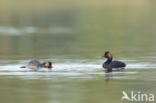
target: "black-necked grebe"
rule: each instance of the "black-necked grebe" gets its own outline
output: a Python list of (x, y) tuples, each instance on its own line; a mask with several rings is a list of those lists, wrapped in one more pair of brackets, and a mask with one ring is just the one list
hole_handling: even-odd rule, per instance
[(105, 56), (101, 56), (107, 58), (106, 62), (103, 63), (103, 67), (109, 72), (112, 72), (112, 68), (115, 68), (115, 70), (121, 70), (125, 68), (126, 66), (127, 65), (123, 62), (119, 61), (113, 61), (112, 62), (113, 58), (112, 54), (109, 53), (109, 51), (106, 51), (104, 55)]
[(34, 71), (40, 71), (41, 67), (43, 70), (43, 68), (47, 68), (47, 69), (51, 70), (52, 66), (52, 62), (48, 62), (40, 63), (40, 62), (36, 60), (32, 60), (25, 66), (20, 67), (23, 68), (28, 68)]

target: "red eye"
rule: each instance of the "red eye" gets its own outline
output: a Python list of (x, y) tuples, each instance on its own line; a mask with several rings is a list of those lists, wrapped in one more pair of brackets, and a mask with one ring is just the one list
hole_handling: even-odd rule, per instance
[(109, 54), (108, 54), (105, 56), (109, 57)]

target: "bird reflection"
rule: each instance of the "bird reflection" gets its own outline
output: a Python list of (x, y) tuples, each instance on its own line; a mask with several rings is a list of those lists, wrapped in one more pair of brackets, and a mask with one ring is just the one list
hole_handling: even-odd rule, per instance
[(110, 72), (106, 71), (105, 75), (106, 79), (105, 80), (107, 83), (111, 81), (113, 76), (112, 73), (113, 72)]

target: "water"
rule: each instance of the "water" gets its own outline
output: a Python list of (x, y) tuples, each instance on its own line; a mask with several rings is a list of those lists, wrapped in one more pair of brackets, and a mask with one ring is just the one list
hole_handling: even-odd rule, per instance
[[(66, 1), (61, 3), (56, 1), (38, 2), (37, 4), (35, 0), (30, 4), (26, 1), (16, 2), (8, 1), (4, 0), (5, 7), (1, 4), (0, 9), (1, 17), (0, 32), (0, 99), (2, 103), (98, 103), (121, 103), (122, 91), (130, 92), (131, 91), (156, 94), (155, 84), (156, 78), (155, 74), (156, 72), (156, 58), (155, 37), (156, 39), (155, 30), (155, 11), (154, 1), (138, 0), (140, 1), (129, 1), (119, 0), (118, 2), (112, 1), (99, 1), (101, 0), (93, 1)], [(111, 73), (106, 73), (102, 67), (102, 63), (106, 60), (101, 58), (105, 51), (109, 50), (113, 55), (113, 59), (123, 61), (128, 65), (124, 71), (119, 71)], [(31, 59), (36, 59), (42, 61), (53, 61), (53, 68), (52, 72), (30, 72), (29, 69), (19, 67), (27, 64)], [(128, 103), (128, 101), (123, 101)]]

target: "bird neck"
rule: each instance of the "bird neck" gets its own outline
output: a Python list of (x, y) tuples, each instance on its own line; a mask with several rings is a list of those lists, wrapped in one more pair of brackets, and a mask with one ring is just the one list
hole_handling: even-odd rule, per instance
[(107, 58), (106, 64), (107, 63), (108, 63), (112, 62), (112, 58)]

